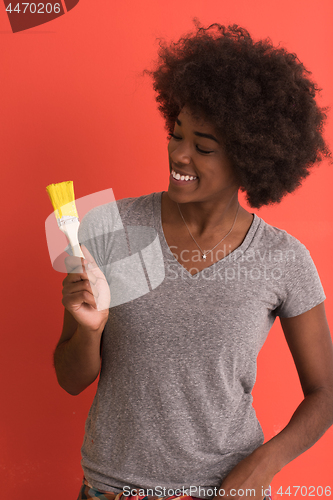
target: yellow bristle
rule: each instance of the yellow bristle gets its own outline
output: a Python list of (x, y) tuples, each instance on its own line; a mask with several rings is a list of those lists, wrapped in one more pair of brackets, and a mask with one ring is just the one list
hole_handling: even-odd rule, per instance
[(49, 196), (54, 209), (56, 218), (59, 219), (63, 216), (69, 216), (78, 218), (78, 213), (75, 204), (75, 199), (74, 192), (73, 181), (66, 181), (59, 183), (55, 184), (51, 184), (46, 187)]

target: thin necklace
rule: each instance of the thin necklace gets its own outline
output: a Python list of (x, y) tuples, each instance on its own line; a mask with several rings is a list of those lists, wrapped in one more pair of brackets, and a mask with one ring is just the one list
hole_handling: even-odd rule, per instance
[(206, 260), (208, 254), (214, 250), (232, 231), (235, 225), (237, 218), (239, 210), (240, 205), (238, 201), (238, 206), (235, 218), (233, 224), (231, 228), (227, 234), (210, 250), (206, 252), (203, 251), (198, 244), (190, 231), (183, 216), (178, 203), (177, 204), (180, 214), (187, 229), (190, 235), (197, 246), (200, 250), (202, 254), (202, 259)]

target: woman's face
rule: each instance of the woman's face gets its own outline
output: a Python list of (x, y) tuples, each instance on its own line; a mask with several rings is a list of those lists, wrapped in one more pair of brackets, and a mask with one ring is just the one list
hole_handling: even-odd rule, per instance
[[(171, 199), (181, 203), (207, 201), (220, 201), (229, 199), (239, 187), (230, 162), (225, 153), (222, 140), (212, 125), (203, 120), (195, 119), (188, 108), (184, 107), (178, 116), (168, 146), (170, 174), (170, 182), (168, 192)], [(173, 178), (173, 171), (181, 175), (196, 176), (194, 180), (177, 180)]]

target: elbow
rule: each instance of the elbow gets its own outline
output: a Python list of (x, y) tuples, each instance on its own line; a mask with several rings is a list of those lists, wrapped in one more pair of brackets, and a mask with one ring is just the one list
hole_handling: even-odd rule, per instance
[(75, 396), (79, 395), (82, 391), (83, 392), (86, 387), (82, 387), (76, 386), (72, 384), (68, 383), (68, 381), (66, 381), (62, 380), (57, 374), (57, 380), (60, 387), (66, 392), (70, 395)]
[(82, 391), (75, 388), (69, 387), (65, 384), (60, 383), (58, 379), (59, 386), (64, 390), (64, 391), (70, 395), (75, 396), (79, 395)]
[(65, 391), (66, 392), (70, 395), (72, 396), (76, 396), (80, 394), (85, 389), (79, 390), (77, 390), (70, 388), (63, 387), (61, 386)]
[(98, 374), (92, 379), (94, 380), (85, 381), (85, 383), (82, 383), (83, 381), (77, 383), (73, 383), (73, 380), (68, 380), (68, 378), (67, 377), (64, 381), (60, 376), (57, 375), (57, 379), (58, 383), (62, 389), (70, 395), (75, 396), (79, 395), (80, 394), (95, 381), (98, 375)]

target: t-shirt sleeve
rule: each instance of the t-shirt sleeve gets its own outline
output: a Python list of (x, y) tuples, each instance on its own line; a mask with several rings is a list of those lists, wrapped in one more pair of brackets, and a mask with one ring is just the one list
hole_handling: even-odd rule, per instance
[[(96, 207), (87, 212), (80, 222), (78, 233), (78, 239), (80, 244), (85, 246), (95, 260), (100, 269), (104, 264), (104, 252), (105, 244), (104, 237), (103, 220), (100, 216), (100, 207)], [(69, 245), (64, 249), (68, 254), (72, 255), (71, 246)]]
[(78, 237), (80, 244), (85, 246), (88, 250), (95, 260), (99, 268), (103, 267), (105, 263), (105, 231), (103, 227), (103, 222), (99, 215), (99, 207), (97, 207), (86, 214), (83, 218), (79, 228)]
[[(78, 233), (78, 239), (80, 244), (85, 246), (95, 260), (99, 268), (103, 271), (106, 266), (118, 258), (120, 252), (122, 259), (127, 249), (126, 239), (124, 235), (124, 228), (119, 210), (126, 199), (119, 202), (114, 201), (107, 204), (96, 206), (86, 213), (80, 222)], [(71, 247), (68, 245), (65, 250), (68, 254), (72, 255)]]
[(326, 298), (316, 267), (307, 248), (301, 243), (297, 239), (293, 238), (293, 242), (289, 246), (285, 263), (284, 286), (281, 303), (276, 310), (276, 315), (285, 318), (297, 316), (311, 309), (317, 305), (323, 302)]

